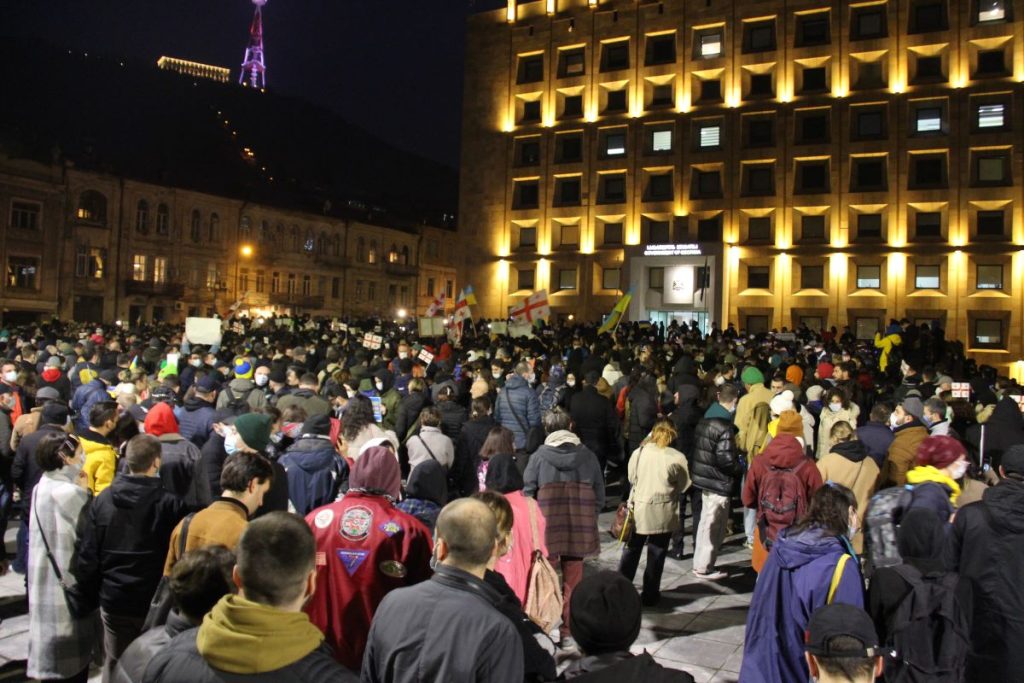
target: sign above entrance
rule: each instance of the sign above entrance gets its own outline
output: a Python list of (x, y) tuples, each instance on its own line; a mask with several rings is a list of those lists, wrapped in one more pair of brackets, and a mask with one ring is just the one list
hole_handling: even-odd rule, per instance
[(645, 245), (644, 250), (644, 256), (686, 256), (701, 255), (701, 249), (699, 244), (693, 243), (691, 244), (653, 244)]

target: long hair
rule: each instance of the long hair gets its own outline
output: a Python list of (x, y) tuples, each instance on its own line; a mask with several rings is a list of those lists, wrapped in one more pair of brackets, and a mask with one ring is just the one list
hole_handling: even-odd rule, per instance
[(490, 429), (486, 438), (480, 450), (479, 455), (482, 460), (488, 460), (491, 456), (503, 453), (512, 453), (515, 451), (514, 444), (514, 435), (508, 428), (501, 426), (497, 426)]
[(849, 509), (857, 506), (856, 497), (850, 489), (840, 484), (829, 482), (817, 490), (811, 497), (808, 508), (804, 516), (795, 523), (787, 532), (788, 537), (815, 527), (821, 528), (831, 535), (840, 536), (848, 533), (849, 523)]

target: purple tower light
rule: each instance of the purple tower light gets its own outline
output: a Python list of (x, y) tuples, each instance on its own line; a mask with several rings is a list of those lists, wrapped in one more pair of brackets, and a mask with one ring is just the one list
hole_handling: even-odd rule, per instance
[(255, 10), (249, 33), (250, 35), (244, 58), (240, 75), (239, 83), (261, 89), (266, 87), (265, 70), (261, 7), (266, 4), (267, 0), (252, 0)]

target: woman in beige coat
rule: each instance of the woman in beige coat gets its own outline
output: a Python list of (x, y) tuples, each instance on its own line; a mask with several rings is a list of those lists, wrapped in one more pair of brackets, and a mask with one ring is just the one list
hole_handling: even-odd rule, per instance
[[(852, 490), (856, 498), (859, 518), (864, 520), (869, 502), (877, 487), (880, 474), (880, 470), (861, 442), (856, 439), (855, 432), (850, 423), (841, 420), (832, 426), (829, 435), (830, 451), (818, 460), (817, 465), (823, 481), (841, 484)], [(856, 553), (861, 553), (863, 549), (863, 532), (859, 528), (851, 540)]]
[(653, 606), (660, 600), (660, 583), (670, 538), (680, 525), (679, 507), (680, 495), (690, 487), (690, 481), (685, 455), (670, 446), (676, 440), (677, 432), (669, 419), (659, 419), (653, 427), (651, 433), (630, 457), (627, 475), (632, 486), (630, 500), (635, 522), (635, 531), (627, 542), (620, 560), (619, 570), (629, 581), (634, 579), (644, 545), (647, 546), (647, 564), (643, 579), (641, 598), (644, 605)]
[(851, 425), (856, 425), (859, 415), (859, 408), (856, 404), (851, 402), (848, 396), (841, 388), (831, 388), (826, 394), (820, 418), (816, 456), (819, 460), (829, 453), (831, 445), (830, 437), (832, 426), (840, 422), (845, 422)]

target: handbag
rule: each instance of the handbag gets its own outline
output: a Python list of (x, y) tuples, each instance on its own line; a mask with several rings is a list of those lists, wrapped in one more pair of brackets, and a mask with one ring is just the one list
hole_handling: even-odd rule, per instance
[(76, 619), (81, 619), (91, 616), (99, 607), (98, 595), (84, 593), (77, 584), (69, 584), (65, 579), (50, 548), (48, 541), (42, 527), (38, 512), (39, 507), (33, 502), (32, 508), (35, 513), (37, 524), (44, 546), (46, 554), (64, 595), (68, 610), (72, 617)]
[(533, 547), (524, 613), (547, 634), (554, 626), (560, 622), (563, 610), (563, 601), (560, 582), (557, 573), (540, 549), (538, 528), (536, 518), (535, 503), (527, 499), (529, 511)]
[(513, 407), (511, 400), (506, 390), (504, 394), (509, 409), (525, 436), (525, 442), (524, 449), (527, 454), (531, 454), (537, 450), (544, 442), (545, 435), (542, 427), (528, 427), (516, 412)]
[[(627, 543), (630, 539), (635, 531), (635, 521), (633, 499), (633, 494), (635, 487), (631, 490), (628, 500), (620, 502), (616, 510), (616, 513), (609, 530), (610, 535), (621, 543)], [(642, 445), (637, 455), (639, 466), (639, 459), (642, 453), (643, 446)]]
[[(160, 581), (152, 599), (144, 623), (142, 632), (164, 625), (173, 606), (173, 598), (170, 586), (170, 576), (163, 576)], [(179, 560), (185, 553), (186, 543), (190, 523), (195, 513), (191, 513), (184, 518), (178, 541), (178, 551), (177, 555)]]

